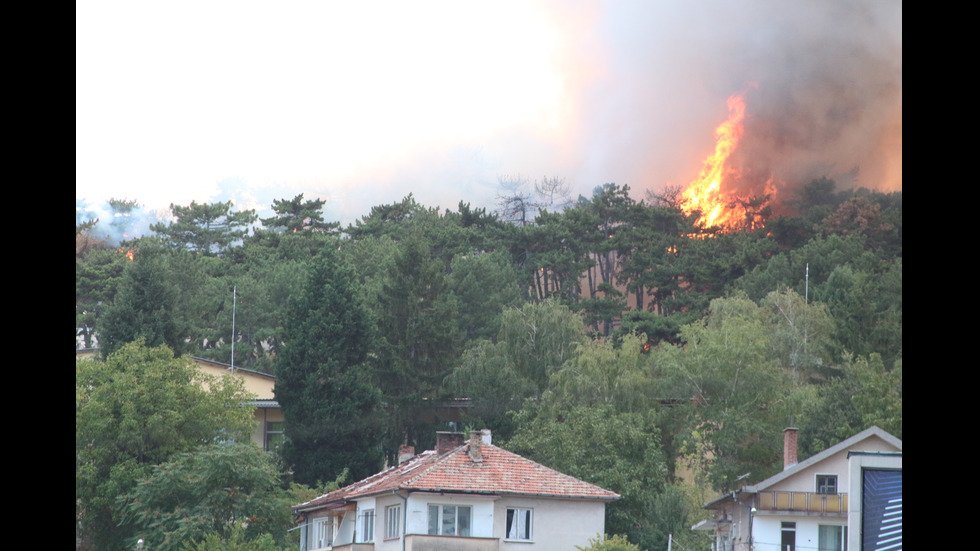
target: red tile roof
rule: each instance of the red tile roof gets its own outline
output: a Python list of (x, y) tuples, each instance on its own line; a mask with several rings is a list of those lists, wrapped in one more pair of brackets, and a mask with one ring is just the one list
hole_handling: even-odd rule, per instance
[(470, 443), (466, 443), (441, 455), (432, 450), (426, 451), (398, 465), (310, 501), (293, 507), (297, 511), (320, 509), (330, 505), (398, 490), (501, 495), (518, 495), (615, 501), (620, 498), (618, 494), (554, 470), (491, 444), (482, 443), (482, 461), (474, 461), (469, 454)]

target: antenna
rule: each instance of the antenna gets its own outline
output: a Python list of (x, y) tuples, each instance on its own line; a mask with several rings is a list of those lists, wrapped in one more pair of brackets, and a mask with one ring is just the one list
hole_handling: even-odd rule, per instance
[(808, 284), (809, 266), (807, 262), (806, 266), (805, 277), (805, 304), (808, 304)]
[(234, 366), (234, 362), (235, 356), (234, 357), (235, 334), (235, 317), (237, 305), (237, 286), (233, 286), (233, 309), (232, 324), (231, 347), (231, 372), (233, 375), (235, 370)]

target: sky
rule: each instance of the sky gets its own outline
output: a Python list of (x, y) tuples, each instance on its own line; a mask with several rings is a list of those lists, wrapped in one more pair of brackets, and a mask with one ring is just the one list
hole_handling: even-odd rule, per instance
[(454, 209), (461, 200), (492, 211), (505, 182), (563, 178), (574, 199), (607, 182), (630, 186), (634, 198), (693, 181), (714, 145), (714, 129), (727, 118), (727, 97), (744, 94), (747, 110), (742, 163), (792, 189), (822, 175), (835, 178), (841, 186), (857, 185), (887, 191), (901, 190), (902, 80), (902, 2), (891, 0), (587, 0), (401, 1), (391, 0), (263, 2), (225, 0), (150, 2), (83, 0), (76, 3), (76, 201), (96, 212), (110, 198), (134, 200), (147, 210), (167, 213), (169, 205), (232, 200), (236, 209), (255, 209), (265, 216), (275, 198), (325, 199), (325, 219), (347, 224), (368, 213), (372, 206), (397, 202), (411, 193), (424, 206)]

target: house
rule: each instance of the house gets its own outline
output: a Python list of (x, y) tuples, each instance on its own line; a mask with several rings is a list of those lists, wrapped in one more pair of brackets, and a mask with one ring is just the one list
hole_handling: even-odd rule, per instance
[[(275, 451), (284, 440), (284, 418), (274, 394), (275, 379), (273, 375), (257, 371), (239, 368), (224, 363), (198, 357), (192, 357), (195, 366), (200, 372), (219, 377), (228, 376), (240, 377), (244, 382), (245, 390), (256, 397), (245, 404), (255, 408), (254, 415), (255, 424), (251, 440), (266, 451)], [(76, 350), (76, 359), (92, 359), (98, 357), (99, 353), (98, 349)]]
[(293, 508), (301, 523), (301, 551), (326, 549), (360, 551), (369, 550), (428, 551), (445, 550), (482, 551), (548, 549), (572, 549), (604, 534), (606, 504), (620, 498), (618, 494), (553, 470), (494, 445), (489, 430), (473, 431), (467, 442), (462, 433), (438, 432), (436, 448), (414, 456), (414, 448), (403, 446), (399, 451), (399, 463), (381, 472)]
[(871, 427), (801, 462), (797, 462), (797, 428), (789, 428), (784, 431), (784, 467), (782, 472), (758, 483), (719, 497), (704, 506), (715, 513), (713, 518), (698, 523), (692, 529), (714, 531), (716, 551), (794, 551), (798, 550), (857, 551), (875, 549), (901, 549), (901, 463), (902, 441), (877, 427)]
[(198, 357), (192, 357), (196, 367), (199, 371), (218, 377), (229, 376), (240, 377), (244, 383), (245, 390), (256, 397), (246, 404), (255, 408), (254, 415), (255, 424), (251, 440), (266, 451), (275, 451), (284, 440), (284, 418), (279, 404), (274, 395), (275, 377), (262, 372), (234, 367), (228, 364)]

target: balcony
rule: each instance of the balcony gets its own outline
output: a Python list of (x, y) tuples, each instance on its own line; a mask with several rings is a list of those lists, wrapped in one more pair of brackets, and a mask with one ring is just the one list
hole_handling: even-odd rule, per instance
[(457, 551), (497, 551), (499, 547), (499, 538), (482, 538), (426, 535), (410, 534), (406, 536), (406, 551), (440, 551), (450, 549)]
[(847, 494), (825, 494), (810, 492), (775, 491), (771, 492), (759, 492), (758, 497), (758, 511), (793, 511), (809, 513), (830, 514), (847, 514), (848, 499)]

